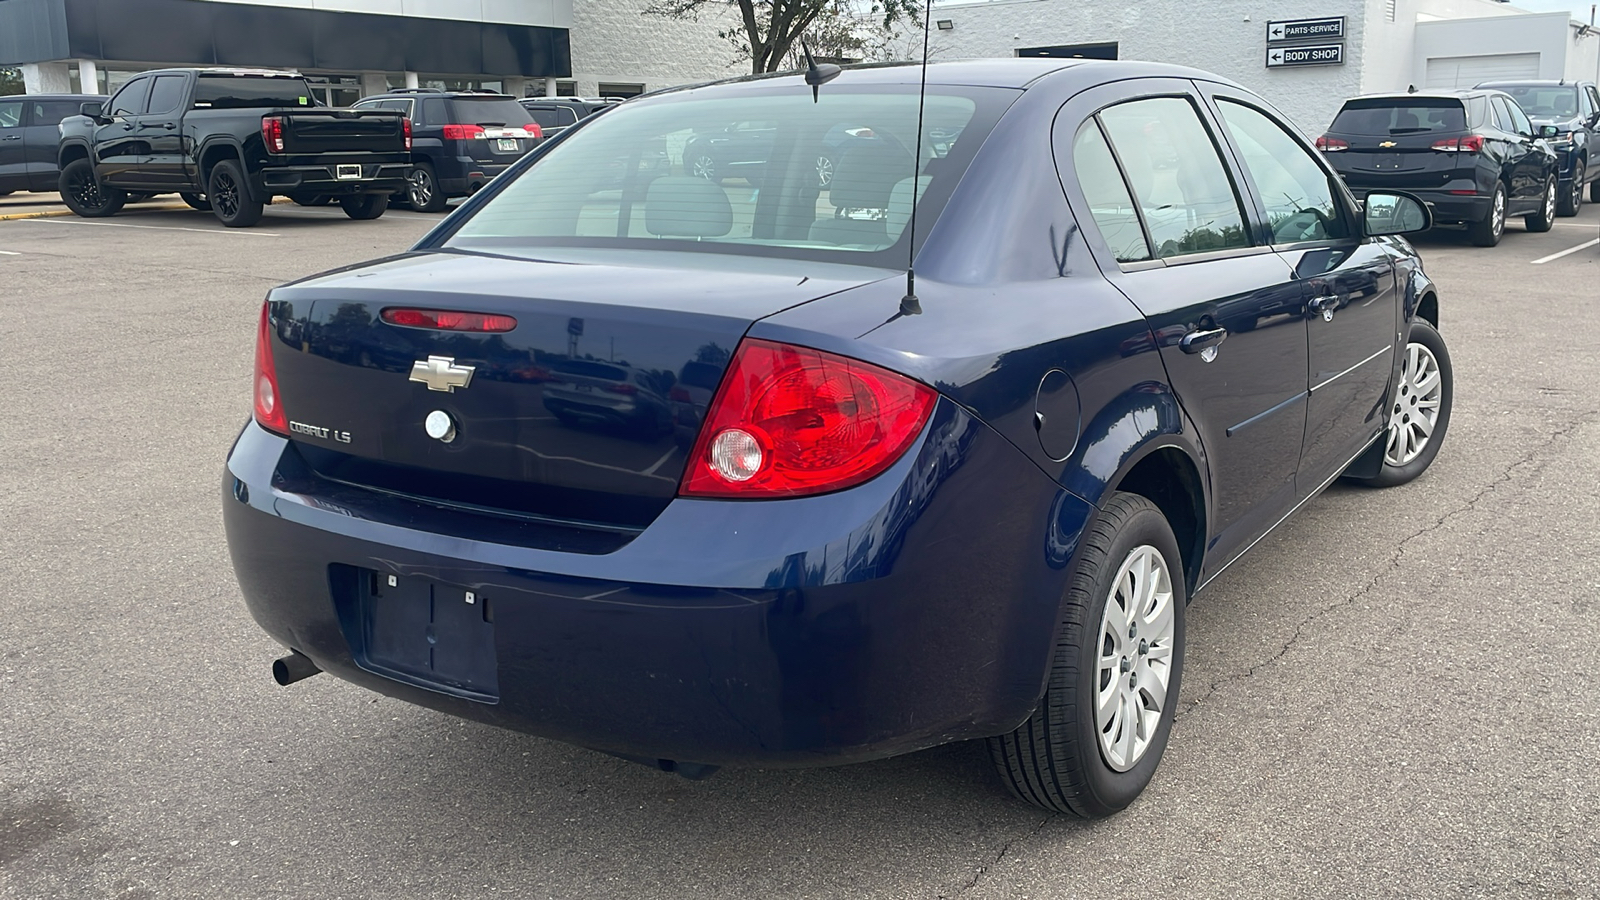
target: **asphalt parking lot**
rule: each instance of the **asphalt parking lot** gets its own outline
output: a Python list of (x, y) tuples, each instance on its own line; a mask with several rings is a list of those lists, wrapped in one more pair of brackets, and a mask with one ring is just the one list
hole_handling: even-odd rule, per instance
[[(1441, 291), (1442, 328), (1454, 358), (1457, 394), (1447, 443), (1426, 477), (1390, 492), (1335, 486), (1216, 581), (1190, 608), (1188, 664), (1172, 744), (1152, 786), (1128, 811), (1098, 824), (1046, 815), (1005, 795), (980, 744), (961, 744), (867, 765), (804, 771), (727, 771), (695, 783), (581, 749), (466, 723), (322, 678), (279, 689), (268, 670), (280, 649), (249, 620), (234, 582), (219, 523), (221, 461), (247, 414), (255, 323), (265, 290), (292, 277), (402, 250), (438, 219), (394, 210), (376, 222), (350, 222), (339, 210), (273, 206), (256, 229), (233, 230), (162, 199), (105, 221), (58, 217), (0, 221), (0, 754), (0, 898), (478, 897), (629, 898), (1510, 897), (1600, 897), (1600, 539), (1600, 357), (1586, 337), (1600, 332), (1600, 205), (1537, 236), (1512, 223), (1498, 249), (1475, 249), (1458, 233), (1416, 240)], [(0, 216), (53, 210), (46, 197), (0, 199)]]

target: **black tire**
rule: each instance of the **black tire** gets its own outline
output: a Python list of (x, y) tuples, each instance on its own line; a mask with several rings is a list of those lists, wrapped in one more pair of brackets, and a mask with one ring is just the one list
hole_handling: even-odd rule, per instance
[(99, 186), (90, 163), (87, 159), (78, 159), (68, 163), (62, 170), (57, 184), (64, 203), (78, 216), (87, 218), (112, 217), (122, 209), (127, 200), (126, 192), (113, 188)]
[(1553, 174), (1546, 182), (1539, 209), (1534, 213), (1524, 217), (1524, 224), (1527, 231), (1534, 233), (1543, 233), (1551, 230), (1558, 212), (1558, 183), (1556, 178)]
[(1600, 180), (1592, 181), (1589, 187), (1589, 200), (1593, 203), (1600, 204)]
[[(1385, 461), (1377, 477), (1361, 480), (1372, 487), (1391, 487), (1407, 483), (1421, 476), (1435, 459), (1448, 430), (1453, 400), (1453, 371), (1448, 349), (1441, 335), (1427, 321), (1417, 320), (1411, 325), (1403, 363), (1403, 381), (1390, 405), (1391, 423), (1385, 434)], [(1413, 375), (1410, 349), (1413, 344), (1422, 345), (1435, 360), (1440, 377), (1440, 386), (1438, 411), (1426, 443), (1415, 457), (1409, 460), (1395, 459), (1398, 465), (1391, 461), (1396, 440), (1396, 428), (1408, 426), (1404, 417), (1426, 400), (1412, 391), (1409, 385)], [(1403, 417), (1398, 424), (1392, 420), (1396, 412)]]
[(248, 227), (257, 223), (262, 216), (264, 204), (250, 195), (248, 185), (239, 163), (233, 160), (224, 160), (217, 163), (213, 169), (208, 184), (207, 197), (218, 220), (227, 227)]
[(1469, 238), (1474, 245), (1482, 247), (1492, 247), (1498, 244), (1503, 233), (1505, 224), (1506, 191), (1503, 183), (1497, 183), (1489, 209), (1484, 219), (1470, 225), (1468, 230)]
[(410, 208), (418, 212), (436, 213), (444, 211), (447, 207), (447, 198), (440, 188), (434, 171), (431, 165), (425, 162), (414, 164), (412, 171), (407, 177), (407, 201)]
[(212, 207), (209, 201), (201, 194), (183, 192), (178, 195), (186, 204), (197, 211), (208, 212), (212, 211)]
[[(988, 739), (989, 752), (1003, 782), (1017, 797), (1048, 810), (1095, 818), (1110, 815), (1128, 806), (1149, 784), (1166, 746), (1179, 693), (1183, 659), (1186, 590), (1179, 551), (1170, 525), (1155, 504), (1140, 495), (1115, 493), (1085, 534), (1077, 566), (1070, 578), (1047, 691), (1032, 714), (1012, 733)], [(1154, 729), (1144, 750), (1125, 771), (1114, 770), (1102, 745), (1094, 707), (1096, 691), (1122, 677), (1117, 669), (1100, 670), (1105, 643), (1112, 638), (1102, 628), (1107, 603), (1116, 587), (1123, 564), (1145, 548), (1153, 548), (1161, 555), (1169, 577), (1172, 624), (1167, 691)]]
[(330, 205), (333, 199), (331, 195), (321, 194), (298, 194), (291, 195), (290, 199), (297, 205), (305, 207), (318, 207)]
[(339, 204), (349, 218), (356, 220), (372, 220), (381, 217), (388, 208), (388, 194), (361, 194), (340, 198)]
[(12, 190), (0, 190), (0, 197), (10, 196), (13, 192)]
[(1569, 190), (1561, 193), (1557, 209), (1557, 216), (1568, 217), (1576, 216), (1580, 211), (1584, 201), (1584, 179), (1586, 172), (1585, 160), (1579, 159), (1574, 161), (1571, 186)]

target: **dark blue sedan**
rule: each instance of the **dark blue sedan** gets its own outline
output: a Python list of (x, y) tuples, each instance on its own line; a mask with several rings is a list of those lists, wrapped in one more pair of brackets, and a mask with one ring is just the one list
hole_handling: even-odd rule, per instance
[[(273, 665), (282, 684), (325, 670), (392, 697), (699, 777), (719, 766), (839, 765), (982, 737), (1009, 788), (1042, 807), (1100, 817), (1125, 807), (1148, 783), (1164, 751), (1181, 682), (1186, 603), (1296, 509), (1341, 475), (1384, 487), (1416, 479), (1435, 458), (1449, 422), (1453, 386), (1434, 287), (1402, 234), (1428, 227), (1428, 212), (1411, 196), (1373, 191), (1358, 205), (1309, 143), (1257, 96), (1201, 71), (1141, 63), (1020, 59), (932, 64), (921, 104), (916, 66), (852, 68), (814, 92), (799, 76), (755, 78), (660, 93), (575, 125), (479, 193), (407, 253), (276, 288), (260, 314), (253, 416), (227, 460), (224, 507), (231, 554), (251, 614), (289, 653)], [(683, 155), (694, 136), (759, 122), (775, 135), (748, 185), (699, 178)], [(874, 136), (845, 145), (825, 186), (815, 174), (819, 150), (842, 129)], [(594, 158), (655, 159), (665, 146), (671, 169), (626, 164), (620, 179)]]

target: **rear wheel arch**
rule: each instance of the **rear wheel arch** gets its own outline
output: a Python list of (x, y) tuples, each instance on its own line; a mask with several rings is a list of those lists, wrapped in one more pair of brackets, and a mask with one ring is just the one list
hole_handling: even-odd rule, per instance
[(1187, 451), (1175, 444), (1166, 443), (1149, 448), (1108, 491), (1107, 496), (1120, 492), (1140, 495), (1154, 503), (1166, 518), (1177, 540), (1187, 587), (1186, 595), (1191, 597), (1199, 578), (1207, 530), (1204, 484), (1199, 467)]
[(203, 147), (199, 159), (201, 192), (203, 193), (210, 180), (212, 172), (218, 162), (229, 159), (237, 161), (248, 182), (248, 172), (241, 149), (225, 141), (217, 141)]

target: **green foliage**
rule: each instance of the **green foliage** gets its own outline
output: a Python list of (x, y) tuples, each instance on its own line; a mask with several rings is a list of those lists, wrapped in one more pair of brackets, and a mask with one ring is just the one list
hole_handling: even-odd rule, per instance
[(20, 94), (24, 93), (24, 84), (21, 69), (13, 67), (0, 67), (0, 96)]
[(902, 19), (920, 22), (922, 6), (915, 0), (739, 0), (654, 0), (645, 14), (696, 21), (702, 12), (737, 10), (739, 21), (717, 31), (720, 37), (729, 42), (740, 59), (750, 60), (752, 74), (771, 72), (797, 64), (800, 39), (804, 37), (816, 56), (838, 58), (858, 56), (867, 48), (868, 36), (874, 29), (885, 29)]

